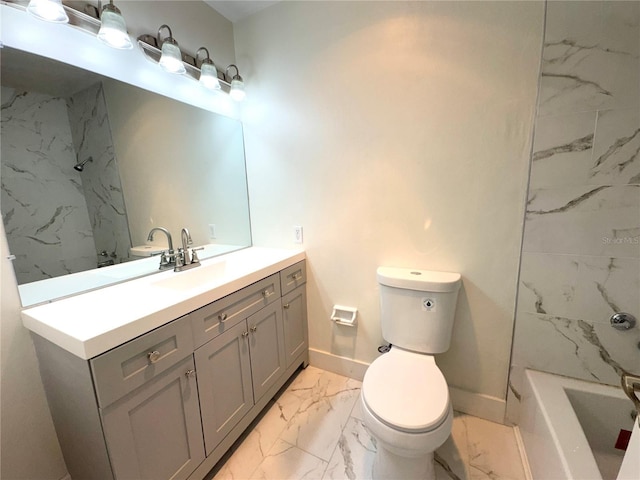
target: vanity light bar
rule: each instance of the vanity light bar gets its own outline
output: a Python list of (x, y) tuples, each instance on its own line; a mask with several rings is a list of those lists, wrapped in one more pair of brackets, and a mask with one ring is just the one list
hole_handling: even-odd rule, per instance
[[(150, 35), (143, 35), (137, 38), (139, 46), (147, 58), (158, 65), (162, 54), (161, 50), (157, 46), (156, 38)], [(183, 52), (181, 52), (184, 65), (186, 70), (185, 74), (199, 81), (201, 72), (200, 68), (196, 67), (196, 58)], [(229, 88), (230, 88), (230, 84), (218, 71), (218, 79), (221, 84)]]
[[(62, 6), (69, 19), (67, 24), (78, 29), (91, 34), (97, 35), (101, 25), (98, 8), (86, 3), (84, 12), (68, 6), (63, 3)], [(28, 2), (27, 0), (0, 0), (0, 4), (6, 5), (26, 12)]]
[[(63, 4), (63, 8), (69, 18), (68, 25), (93, 35), (97, 37), (102, 23), (99, 18), (99, 8), (90, 4), (85, 4), (84, 8), (84, 12)], [(158, 46), (156, 37), (149, 35), (141, 35), (137, 40), (139, 46), (146, 58), (159, 65), (159, 63), (162, 53)], [(232, 93), (232, 98), (237, 101), (241, 100), (244, 95), (238, 96), (237, 92), (230, 92), (235, 89), (233, 83), (239, 79), (243, 88), (242, 78), (234, 65), (230, 65), (227, 70), (232, 67), (236, 69), (236, 75), (232, 78), (227, 78), (225, 72), (219, 71), (216, 72), (220, 84), (225, 86), (226, 93)], [(195, 57), (181, 51), (182, 60), (185, 66), (185, 74), (199, 81), (201, 74), (201, 69), (196, 66), (197, 62)], [(0, 4), (2, 4), (23, 10), (26, 10), (27, 0), (0, 0)]]

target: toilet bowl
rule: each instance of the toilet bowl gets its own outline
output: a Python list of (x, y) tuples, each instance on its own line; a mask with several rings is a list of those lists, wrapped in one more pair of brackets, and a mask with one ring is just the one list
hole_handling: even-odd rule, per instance
[(432, 356), (412, 352), (393, 346), (390, 351), (377, 359), (369, 366), (363, 380), (361, 402), (365, 425), (377, 441), (377, 451), (374, 467), (374, 479), (422, 479), (433, 478), (433, 452), (445, 442), (451, 432), (453, 412), (445, 379)]
[(381, 322), (383, 337), (392, 344), (391, 349), (372, 362), (364, 375), (361, 396), (364, 423), (376, 441), (376, 454), (373, 467), (373, 480), (399, 479), (406, 480), (426, 480), (435, 478), (433, 454), (450, 436), (453, 420), (453, 411), (446, 381), (432, 355), (446, 351), (449, 347), (458, 292), (461, 282), (460, 274), (388, 267), (380, 267), (377, 272), (381, 302)]

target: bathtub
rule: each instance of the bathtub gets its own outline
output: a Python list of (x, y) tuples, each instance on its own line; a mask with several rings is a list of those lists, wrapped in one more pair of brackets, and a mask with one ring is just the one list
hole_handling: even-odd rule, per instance
[[(622, 389), (534, 371), (526, 369), (522, 395), (519, 429), (533, 480), (569, 479), (592, 480), (640, 479), (640, 430), (637, 422), (632, 419), (633, 404), (625, 395)], [(635, 430), (626, 452), (614, 448), (620, 429)]]

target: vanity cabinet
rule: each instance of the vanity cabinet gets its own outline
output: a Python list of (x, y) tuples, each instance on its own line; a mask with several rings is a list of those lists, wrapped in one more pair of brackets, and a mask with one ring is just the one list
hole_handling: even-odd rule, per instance
[(83, 360), (38, 335), (33, 335), (49, 405), (71, 478), (94, 479), (203, 479), (300, 365), (308, 365), (308, 351), (304, 260), (303, 260), (91, 359)]
[[(283, 318), (280, 298), (273, 299), (267, 294), (268, 305), (244, 319), (196, 350), (194, 354), (198, 379), (204, 436), (207, 455), (213, 450), (240, 420), (267, 392), (283, 376), (285, 369), (285, 356)], [(243, 303), (241, 299), (254, 297), (255, 291), (265, 292), (265, 282), (263, 281), (235, 293), (231, 303), (228, 298), (220, 301), (224, 304), (238, 305)], [(201, 310), (221, 311), (217, 301)], [(274, 283), (270, 280), (267, 284), (267, 293), (273, 288)], [(231, 317), (227, 316), (225, 321), (231, 321)], [(207, 322), (198, 322), (200, 326)]]
[(115, 479), (186, 479), (205, 458), (193, 357), (189, 356), (172, 368), (153, 379), (137, 390), (101, 410), (101, 415), (105, 438)]
[(284, 337), (285, 353), (286, 358), (285, 363), (286, 368), (292, 365), (299, 356), (308, 349), (307, 305), (306, 287), (302, 286), (295, 289), (282, 297)]
[(188, 319), (183, 317), (95, 358), (90, 361), (106, 444), (115, 478), (185, 479), (205, 458), (193, 356), (193, 338)]

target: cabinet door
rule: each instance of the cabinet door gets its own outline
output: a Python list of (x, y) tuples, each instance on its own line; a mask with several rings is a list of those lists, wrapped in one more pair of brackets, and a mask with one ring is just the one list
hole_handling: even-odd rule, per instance
[(284, 339), (286, 358), (286, 368), (288, 368), (301, 353), (308, 348), (308, 339), (306, 291), (305, 286), (301, 286), (286, 295), (282, 297), (283, 309)]
[(147, 479), (154, 480), (187, 478), (205, 458), (198, 402), (198, 394), (194, 371), (193, 357), (189, 356), (175, 366), (109, 406), (101, 410), (104, 432), (111, 462), (116, 479)]
[(249, 335), (254, 402), (257, 403), (270, 387), (274, 385), (285, 370), (285, 357), (281, 302), (279, 300), (251, 316), (247, 320)]
[(195, 359), (198, 375), (198, 385), (205, 443), (207, 455), (211, 452), (238, 422), (253, 407), (253, 402), (247, 328), (245, 320), (220, 335), (196, 350)]

